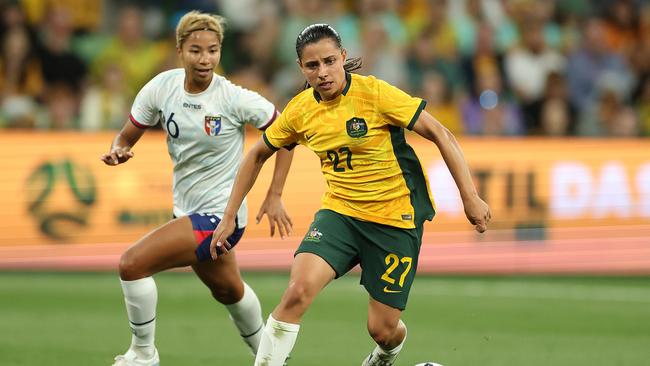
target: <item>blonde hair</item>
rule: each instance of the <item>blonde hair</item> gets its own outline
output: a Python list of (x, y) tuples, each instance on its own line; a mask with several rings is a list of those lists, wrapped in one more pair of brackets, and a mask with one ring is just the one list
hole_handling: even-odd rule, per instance
[(203, 30), (215, 32), (220, 43), (222, 43), (224, 30), (225, 19), (220, 16), (201, 12), (194, 10), (187, 13), (180, 19), (176, 28), (176, 45), (179, 49), (192, 32)]

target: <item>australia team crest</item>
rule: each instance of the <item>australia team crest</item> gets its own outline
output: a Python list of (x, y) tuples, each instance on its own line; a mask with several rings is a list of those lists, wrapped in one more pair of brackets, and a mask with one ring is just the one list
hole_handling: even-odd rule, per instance
[(323, 235), (317, 228), (312, 228), (307, 234), (304, 240), (305, 241), (316, 242), (320, 242), (321, 239)]
[(204, 121), (204, 128), (206, 132), (209, 136), (217, 136), (219, 133), (221, 129), (221, 116), (205, 116)]
[(346, 129), (349, 136), (354, 138), (358, 138), (363, 136), (367, 134), (368, 128), (366, 122), (363, 118), (354, 117), (346, 122)]

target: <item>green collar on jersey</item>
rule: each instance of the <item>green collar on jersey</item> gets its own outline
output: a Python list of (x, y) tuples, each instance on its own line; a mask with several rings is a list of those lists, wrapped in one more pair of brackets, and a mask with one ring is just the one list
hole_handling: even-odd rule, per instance
[[(351, 82), (352, 80), (351, 75), (349, 72), (345, 72), (346, 85), (342, 92), (342, 95), (346, 95), (349, 90), (351, 86)], [(314, 88), (313, 93), (314, 97), (319, 104), (322, 100), (321, 96), (318, 94)]]

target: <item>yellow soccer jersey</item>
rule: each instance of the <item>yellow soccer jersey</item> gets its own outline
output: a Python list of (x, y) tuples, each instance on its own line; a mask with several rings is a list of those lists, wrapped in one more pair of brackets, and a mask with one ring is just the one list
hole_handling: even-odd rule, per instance
[(273, 149), (301, 144), (315, 152), (320, 158), (322, 171), (329, 188), (322, 198), (322, 208), (367, 221), (403, 228), (411, 228), (433, 218), (434, 209), (427, 178), (415, 153), (405, 140), (403, 127), (411, 129), (425, 105), (425, 101), (410, 96), (399, 89), (373, 77), (347, 73), (347, 83), (342, 95), (331, 101), (323, 101), (311, 87), (293, 98), (278, 119), (265, 131), (263, 138), (267, 145)]

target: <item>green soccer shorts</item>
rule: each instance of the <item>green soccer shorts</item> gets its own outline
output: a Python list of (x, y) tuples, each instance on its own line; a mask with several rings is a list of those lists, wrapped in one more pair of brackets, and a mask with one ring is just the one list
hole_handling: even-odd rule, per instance
[(422, 235), (422, 226), (412, 229), (405, 229), (364, 221), (323, 208), (317, 212), (311, 225), (295, 254), (310, 253), (317, 255), (326, 261), (336, 273), (337, 278), (345, 274), (359, 263), (361, 267), (361, 283), (373, 299), (397, 309), (404, 310), (408, 299), (409, 292), (415, 276)]

